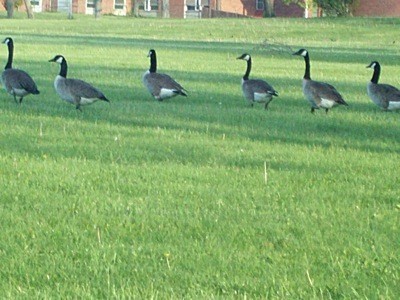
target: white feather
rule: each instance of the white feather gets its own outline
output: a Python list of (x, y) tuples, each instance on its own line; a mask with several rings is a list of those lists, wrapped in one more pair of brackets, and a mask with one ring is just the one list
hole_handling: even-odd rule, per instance
[(61, 64), (63, 61), (63, 57), (59, 57), (56, 61), (57, 63)]
[(329, 99), (321, 98), (321, 102), (320, 107), (327, 109), (329, 109), (333, 107), (334, 105), (335, 107), (336, 102)]
[(254, 93), (254, 101), (258, 102), (263, 101), (264, 101), (269, 98), (271, 98), (271, 95), (267, 93)]
[(177, 95), (175, 89), (171, 89), (161, 88), (159, 96), (160, 100), (161, 99), (172, 97)]
[(400, 101), (390, 101), (388, 106), (388, 110), (396, 110), (400, 109)]

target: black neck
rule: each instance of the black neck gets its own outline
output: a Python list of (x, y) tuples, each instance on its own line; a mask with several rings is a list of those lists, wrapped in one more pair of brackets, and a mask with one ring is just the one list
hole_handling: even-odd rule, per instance
[(305, 57), (304, 55), (305, 65), (305, 73), (303, 78), (309, 80), (311, 80), (310, 73), (310, 60), (308, 52)]
[(150, 70), (149, 68), (150, 73), (155, 73), (157, 69), (157, 61), (156, 54), (157, 53), (153, 52), (150, 57)]
[(377, 84), (378, 84), (379, 79), (381, 70), (381, 68), (379, 64), (376, 64), (374, 68), (373, 76), (372, 77), (371, 82)]
[(67, 72), (68, 68), (67, 65), (67, 61), (64, 59), (66, 58), (64, 58), (61, 63), (61, 67), (59, 75), (65, 78), (67, 77)]
[(249, 77), (251, 70), (252, 65), (251, 56), (247, 61), (247, 68), (245, 73), (243, 77), (243, 80), (248, 80), (249, 78)]
[(14, 48), (13, 43), (10, 39), (7, 45), (8, 47), (8, 59), (7, 63), (5, 67), (5, 69), (10, 69), (12, 68), (13, 56)]

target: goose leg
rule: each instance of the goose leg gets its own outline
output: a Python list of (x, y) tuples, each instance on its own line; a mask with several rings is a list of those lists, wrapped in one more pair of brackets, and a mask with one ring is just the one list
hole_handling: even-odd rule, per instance
[(13, 91), (13, 96), (16, 103), (20, 103), (17, 101), (16, 95)]
[(311, 107), (311, 113), (314, 114), (315, 110), (315, 108), (313, 107)]
[(80, 101), (80, 98), (79, 97), (75, 97), (74, 101), (76, 106), (76, 109), (82, 112)]

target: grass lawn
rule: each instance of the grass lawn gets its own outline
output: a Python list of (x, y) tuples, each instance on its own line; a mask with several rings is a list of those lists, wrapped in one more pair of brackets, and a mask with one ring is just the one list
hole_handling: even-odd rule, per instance
[[(22, 13), (10, 20), (0, 14), (0, 40), (11, 35), (15, 44), (14, 67), (24, 69), (34, 78), (41, 94), (28, 96), (20, 106), (3, 89), (0, 93), (0, 292), (3, 298), (19, 299), (50, 298), (169, 298), (365, 299), (400, 299), (400, 191), (400, 113), (382, 112), (366, 95), (366, 85), (373, 73), (364, 67), (376, 59), (382, 64), (381, 81), (400, 87), (400, 19), (252, 19), (180, 20), (140, 19), (105, 16), (99, 19), (78, 15), (71, 21), (61, 14), (37, 14), (35, 20), (27, 20)], [(102, 90), (112, 103), (98, 102), (79, 111), (56, 95), (52, 84), (60, 66), (47, 62), (57, 54), (65, 55), (69, 66), (68, 76), (86, 80)], [(337, 87), (350, 106), (333, 108), (328, 114), (321, 110), (312, 115), (301, 90), (304, 60), (290, 53), (306, 47), (311, 55), (311, 78), (329, 82)], [(148, 51), (151, 47), (157, 50), (159, 71), (170, 74), (188, 90), (189, 98), (179, 97), (162, 102), (155, 102), (142, 85), (141, 76), (149, 66)], [(251, 76), (266, 79), (280, 93), (265, 112), (261, 104), (250, 108), (241, 95), (240, 82), (246, 63), (235, 58), (245, 52), (251, 53), (254, 62)], [(7, 46), (0, 44), (0, 65), (4, 67), (7, 57)]]

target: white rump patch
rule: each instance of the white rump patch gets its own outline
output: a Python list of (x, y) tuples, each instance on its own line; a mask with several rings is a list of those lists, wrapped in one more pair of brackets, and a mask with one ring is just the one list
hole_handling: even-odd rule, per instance
[(400, 101), (390, 101), (388, 106), (388, 110), (396, 110), (400, 109)]
[(159, 99), (163, 99), (173, 97), (177, 95), (176, 90), (172, 89), (168, 89), (162, 88), (160, 91), (160, 93), (157, 98)]
[(327, 109), (329, 109), (333, 107), (334, 105), (335, 107), (336, 102), (329, 99), (327, 99), (321, 98), (321, 102), (320, 107)]
[(100, 99), (96, 98), (83, 98), (82, 96), (80, 103), (82, 105), (92, 104), (94, 102)]
[[(12, 90), (15, 95), (20, 97), (23, 96), (27, 95), (28, 93), (25, 89), (21, 89), (15, 88)], [(12, 94), (11, 92), (10, 94)]]
[(271, 98), (271, 95), (266, 93), (254, 93), (254, 101), (259, 102), (267, 100), (269, 98)]

